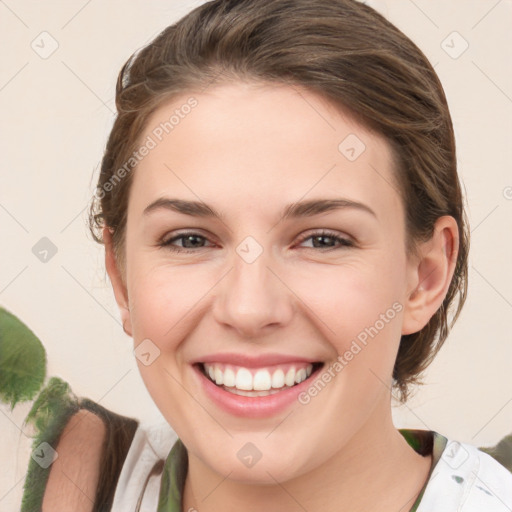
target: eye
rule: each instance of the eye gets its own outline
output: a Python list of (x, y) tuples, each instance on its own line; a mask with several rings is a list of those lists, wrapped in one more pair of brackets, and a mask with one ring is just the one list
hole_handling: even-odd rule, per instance
[[(158, 244), (160, 247), (164, 247), (172, 251), (177, 252), (183, 252), (187, 253), (198, 252), (194, 249), (201, 249), (206, 246), (201, 246), (202, 241), (207, 241), (206, 237), (194, 232), (185, 232), (170, 238), (162, 241)], [(174, 245), (172, 244), (175, 242), (179, 240), (182, 241), (182, 247)]]
[[(159, 243), (159, 247), (164, 247), (174, 252), (187, 253), (192, 253), (209, 246), (204, 246), (204, 242), (209, 240), (206, 237), (195, 232), (185, 232), (172, 237)], [(322, 230), (301, 236), (299, 240), (299, 244), (311, 239), (313, 244), (311, 249), (317, 248), (327, 250), (331, 250), (344, 247), (353, 247), (354, 243), (350, 239), (339, 236), (337, 233), (326, 230)], [(180, 240), (181, 246), (173, 244)]]
[[(313, 246), (308, 248), (321, 248), (329, 250), (345, 247), (353, 247), (354, 243), (350, 239), (339, 236), (337, 233), (326, 230), (322, 230), (304, 235), (300, 238), (299, 243), (302, 243), (307, 240), (311, 239), (313, 243)], [(336, 248), (335, 244), (340, 245)], [(333, 244), (335, 245), (325, 245), (326, 244)]]

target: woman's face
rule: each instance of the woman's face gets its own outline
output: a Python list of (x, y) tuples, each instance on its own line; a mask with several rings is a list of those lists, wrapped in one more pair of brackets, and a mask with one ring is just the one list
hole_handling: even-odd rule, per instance
[[(382, 426), (390, 423), (390, 396), (391, 376), (401, 334), (407, 332), (407, 309), (403, 307), (411, 290), (412, 267), (406, 258), (404, 212), (392, 171), (391, 152), (385, 140), (356, 124), (313, 93), (285, 86), (259, 86), (237, 83), (209, 88), (205, 92), (177, 98), (153, 113), (141, 141), (147, 148), (134, 173), (129, 202), (126, 233), (126, 280), (130, 330), (133, 336), (140, 372), (155, 403), (187, 447), (191, 457), (206, 468), (242, 481), (274, 482), (301, 475), (323, 463), (358, 439), (376, 439)], [(292, 387), (288, 385), (311, 373), (310, 378)], [(214, 384), (204, 371), (220, 382)]]

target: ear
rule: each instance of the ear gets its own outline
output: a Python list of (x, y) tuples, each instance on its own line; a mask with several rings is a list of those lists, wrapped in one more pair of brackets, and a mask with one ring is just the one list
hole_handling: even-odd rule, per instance
[(102, 234), (105, 246), (105, 264), (107, 272), (111, 281), (116, 302), (119, 308), (123, 325), (123, 329), (128, 336), (132, 336), (132, 330), (127, 288), (122, 278), (121, 271), (117, 262), (113, 246), (112, 238), (112, 234), (109, 227), (103, 227)]
[(458, 227), (455, 219), (451, 216), (442, 216), (436, 222), (431, 239), (421, 244), (419, 248), (419, 255), (408, 263), (408, 288), (409, 292), (405, 302), (402, 330), (402, 334), (412, 334), (422, 329), (441, 306), (449, 288), (456, 265), (459, 247)]

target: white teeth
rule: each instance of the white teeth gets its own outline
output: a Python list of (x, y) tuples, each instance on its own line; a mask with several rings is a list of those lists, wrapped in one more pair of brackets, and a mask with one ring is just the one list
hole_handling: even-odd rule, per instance
[(229, 388), (224, 386), (223, 389), (226, 391), (230, 392), (230, 393), (242, 396), (248, 396), (252, 397), (257, 396), (267, 396), (271, 394), (275, 394), (280, 392), (280, 390), (257, 391), (247, 391), (239, 390), (236, 388)]
[(224, 385), (228, 390), (257, 391), (266, 394), (272, 393), (285, 387), (290, 387), (300, 383), (307, 379), (312, 373), (313, 365), (309, 364), (306, 366), (300, 365), (288, 365), (284, 368), (279, 368), (272, 370), (265, 368), (261, 368), (257, 370), (250, 370), (243, 367), (239, 367), (217, 363), (204, 363), (205, 372), (213, 382), (220, 386)]
[(273, 373), (271, 383), (272, 388), (280, 388), (284, 386), (284, 373), (282, 369), (278, 369)]
[(295, 383), (299, 383), (305, 380), (306, 378), (306, 370), (304, 369), (300, 369), (297, 373), (296, 371), (295, 379)]
[(240, 368), (236, 374), (235, 387), (241, 390), (253, 390), (252, 375), (249, 370), (244, 368)]
[(226, 368), (224, 372), (223, 378), (223, 382), (225, 386), (231, 387), (235, 387), (236, 380), (235, 378), (235, 374), (233, 370), (229, 368)]
[(293, 386), (295, 383), (295, 370), (292, 366), (292, 368), (290, 368), (286, 374), (285, 379), (285, 384), (288, 386)]
[(271, 387), (271, 378), (270, 373), (266, 370), (258, 370), (254, 376), (252, 386), (254, 390), (269, 390)]
[(223, 383), (223, 372), (219, 369), (221, 368), (216, 367), (214, 373), (214, 375), (215, 381), (217, 385), (222, 385)]

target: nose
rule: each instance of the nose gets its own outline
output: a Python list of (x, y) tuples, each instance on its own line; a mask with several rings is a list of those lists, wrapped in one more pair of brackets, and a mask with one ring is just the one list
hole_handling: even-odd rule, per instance
[(245, 338), (260, 338), (273, 330), (287, 325), (291, 320), (293, 313), (293, 294), (286, 285), (286, 277), (282, 276), (264, 250), (261, 255), (254, 261), (248, 262), (235, 253), (232, 261), (233, 267), (219, 284), (221, 285), (213, 307), (214, 316), (217, 322), (236, 330), (238, 335)]

